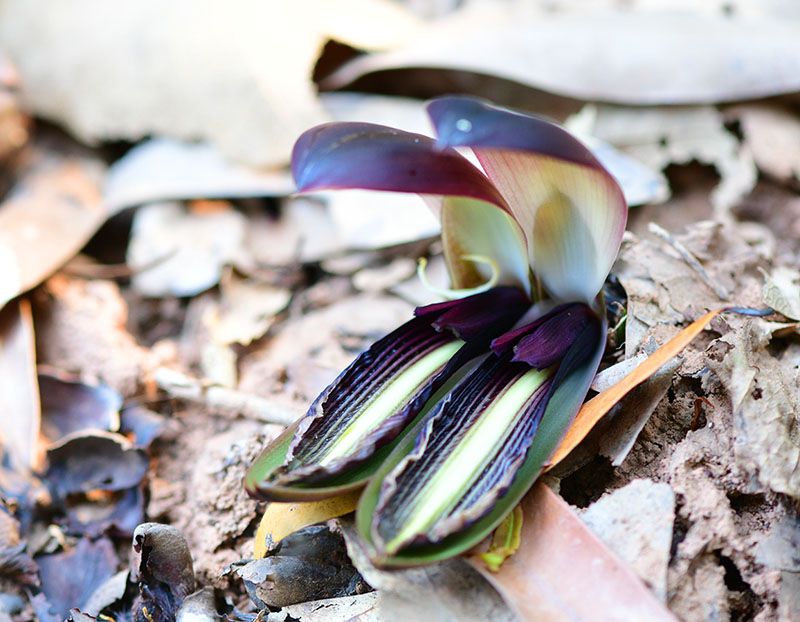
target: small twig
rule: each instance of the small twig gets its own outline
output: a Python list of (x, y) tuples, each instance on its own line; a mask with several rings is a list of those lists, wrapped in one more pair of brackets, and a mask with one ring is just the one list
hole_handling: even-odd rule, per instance
[(720, 285), (712, 280), (697, 259), (686, 246), (674, 238), (664, 229), (655, 223), (650, 222), (648, 226), (650, 232), (667, 242), (681, 256), (691, 269), (695, 271), (705, 284), (709, 286), (720, 299), (726, 301), (730, 300), (730, 294)]
[(217, 385), (182, 373), (166, 367), (158, 367), (153, 376), (159, 388), (163, 390), (173, 397), (202, 404), (216, 411), (282, 425), (289, 425), (297, 419), (297, 414), (276, 404), (265, 398)]

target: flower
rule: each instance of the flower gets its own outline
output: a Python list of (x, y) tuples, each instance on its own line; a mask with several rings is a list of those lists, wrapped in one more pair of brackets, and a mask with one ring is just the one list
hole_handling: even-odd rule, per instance
[[(619, 184), (581, 143), (555, 124), (469, 97), (445, 97), (430, 101), (427, 108), (437, 139), (365, 123), (333, 123), (310, 129), (297, 140), (291, 164), (299, 191), (355, 188), (423, 194), (441, 216), (443, 253), (448, 266), (453, 300), (417, 309), (414, 318), (361, 354), (318, 398), (303, 418), (263, 452), (245, 481), (252, 494), (271, 500), (315, 499), (368, 484), (359, 504), (356, 522), (377, 563), (390, 566), (423, 563), (457, 554), (481, 539), (507, 515), (536, 478), (582, 404), (605, 347), (606, 320), (599, 294), (619, 248), (628, 211)], [(457, 150), (470, 149), (480, 165), (474, 165)]]

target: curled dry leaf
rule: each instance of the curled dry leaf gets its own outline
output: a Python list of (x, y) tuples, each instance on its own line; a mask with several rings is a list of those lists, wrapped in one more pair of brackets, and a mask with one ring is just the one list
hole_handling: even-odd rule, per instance
[(90, 385), (80, 382), (77, 378), (60, 375), (41, 373), (38, 378), (42, 411), (41, 434), (53, 444), (67, 435), (88, 431), (118, 431), (120, 426), (119, 410), (122, 404), (122, 398), (118, 393), (104, 385)]
[(252, 561), (236, 569), (237, 574), (243, 579), (249, 596), (258, 607), (280, 607), (312, 600), (354, 595), (366, 589), (359, 574), (349, 561), (341, 535), (332, 531), (323, 525), (308, 528), (290, 535), (282, 541), (275, 551), (263, 558)]
[(676, 618), (665, 608), (630, 569), (616, 558), (574, 513), (564, 501), (543, 484), (539, 483), (522, 500), (523, 522), (519, 550), (505, 561), (497, 573), (486, 572), (482, 561), (472, 561), (491, 584), (495, 586), (520, 619), (525, 621), (572, 622), (601, 619), (607, 622), (638, 622), (642, 620), (665, 622), (676, 622)]
[(40, 423), (39, 387), (37, 383), (33, 325), (30, 303), (25, 299), (0, 309), (0, 394), (4, 395), (0, 407), (0, 443), (9, 454), (11, 466), (22, 471), (32, 469), (38, 462), (37, 445)]
[(490, 585), (463, 558), (454, 558), (433, 565), (406, 569), (381, 570), (372, 565), (366, 550), (356, 533), (351, 520), (340, 520), (350, 558), (366, 581), (377, 590), (378, 596), (376, 606), (380, 620), (387, 622), (405, 622), (411, 619), (418, 619), (422, 615), (427, 619), (443, 622), (482, 622), (489, 620), (496, 622), (517, 622), (517, 618), (498, 592)]
[(246, 227), (246, 220), (243, 215), (224, 203), (215, 204), (220, 208), (209, 212), (192, 212), (175, 203), (161, 203), (141, 207), (135, 214), (127, 257), (127, 261), (136, 272), (132, 282), (134, 289), (145, 296), (192, 296), (217, 284), (221, 276), (223, 266), (232, 263), (243, 243)]
[(655, 11), (615, 10), (539, 12), (525, 2), (478, 5), (478, 10), (462, 11), (432, 23), (422, 35), (395, 51), (356, 58), (325, 81), (326, 87), (340, 87), (370, 72), (410, 67), (439, 68), (489, 74), (576, 99), (636, 104), (693, 104), (748, 99), (800, 91), (800, 45), (793, 22), (785, 20), (747, 19), (719, 14), (699, 14), (687, 11)]
[(24, 170), (7, 198), (0, 205), (0, 262), (4, 267), (0, 279), (0, 308), (12, 298), (41, 282), (79, 251), (109, 215), (100, 201), (99, 181), (104, 168), (99, 160), (58, 155), (51, 151), (35, 150), (30, 164)]
[[(304, 128), (327, 120), (310, 76), (323, 44), (331, 37), (359, 48), (383, 48), (404, 40), (416, 31), (416, 21), (407, 12), (385, 1), (348, 0), (333, 6), (323, 0), (306, 0), (286, 6), (249, 0), (226, 6), (222, 12), (213, 1), (164, 3), (148, 0), (111, 7), (99, 0), (79, 0), (67, 6), (57, 1), (18, 2), (11, 0), (0, 6), (0, 37), (19, 69), (26, 94), (37, 114), (64, 124), (77, 136), (90, 142), (107, 139), (136, 140), (148, 135), (165, 135), (186, 140), (208, 139), (234, 159), (264, 166), (287, 163), (293, 140)], [(131, 72), (130, 58), (137, 58), (136, 70)], [(347, 18), (356, 13), (358, 20)]]
[(675, 516), (675, 495), (668, 484), (640, 478), (631, 482), (622, 488), (604, 495), (579, 514), (581, 518), (619, 558), (630, 566), (642, 580), (646, 582), (662, 602), (667, 602), (667, 568), (669, 562)]
[(793, 432), (800, 417), (797, 380), (787, 375), (779, 360), (766, 350), (772, 338), (773, 328), (763, 320), (752, 320), (745, 323), (734, 331), (720, 338), (707, 358), (707, 364), (720, 379), (728, 392), (733, 412), (734, 439), (733, 448), (736, 464), (754, 476), (760, 486), (798, 498), (800, 493), (800, 442)]
[(93, 541), (82, 537), (75, 546), (64, 552), (58, 554), (37, 556), (36, 561), (39, 566), (43, 599), (33, 600), (36, 612), (42, 622), (63, 621), (73, 607), (83, 607), (88, 601), (95, 590), (115, 573), (117, 565), (117, 556), (111, 541), (107, 539)]
[(95, 490), (118, 491), (137, 486), (149, 469), (149, 460), (143, 451), (133, 448), (128, 440), (123, 436), (110, 433), (94, 432), (88, 435), (74, 435), (63, 439), (47, 452), (48, 469), (45, 477), (54, 497), (65, 500), (69, 494), (86, 493)]

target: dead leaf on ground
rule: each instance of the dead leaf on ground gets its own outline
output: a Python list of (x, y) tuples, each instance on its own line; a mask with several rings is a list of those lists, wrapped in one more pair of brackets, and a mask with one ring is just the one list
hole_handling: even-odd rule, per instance
[(766, 305), (779, 312), (791, 319), (800, 321), (800, 272), (796, 267), (792, 268), (783, 266), (776, 266), (771, 273), (761, 270), (765, 280), (762, 292), (763, 299)]
[(47, 452), (48, 468), (46, 478), (55, 497), (64, 500), (70, 495), (98, 490), (118, 491), (137, 486), (148, 471), (149, 461), (143, 451), (133, 448), (128, 440), (119, 434), (94, 432), (86, 435), (79, 434), (64, 438)]
[(109, 167), (103, 190), (103, 201), (107, 209), (112, 211), (143, 204), (176, 200), (187, 200), (196, 198), (217, 199), (260, 196), (285, 196), (294, 191), (295, 185), (288, 171), (277, 170), (261, 171), (226, 159), (213, 144), (200, 142), (184, 142), (164, 136), (140, 143)]
[(15, 296), (41, 282), (65, 263), (81, 249), (109, 215), (101, 204), (99, 186), (104, 167), (99, 160), (63, 155), (39, 149), (35, 153), (31, 163), (23, 172), (9, 195), (0, 205), (0, 262), (4, 267), (0, 279), (0, 308)]
[(89, 142), (112, 139), (136, 140), (148, 135), (166, 135), (185, 140), (209, 139), (232, 159), (265, 166), (285, 164), (296, 136), (308, 127), (328, 120), (311, 80), (312, 70), (324, 43), (332, 38), (362, 49), (385, 49), (416, 33), (416, 20), (402, 9), (385, 1), (349, 0), (332, 5), (322, 0), (307, 0), (289, 5), (245, 1), (228, 6), (221, 12), (215, 2), (176, 2), (138, 1), (112, 7), (99, 0), (79, 0), (68, 5), (46, 0), (34, 2), (9, 0), (0, 6), (0, 37), (19, 69), (25, 93), (37, 114), (64, 124), (77, 136)]
[(77, 373), (85, 382), (102, 382), (126, 397), (133, 394), (148, 371), (152, 353), (139, 345), (127, 329), (128, 308), (120, 293), (119, 287), (113, 282), (100, 280), (86, 281), (59, 274), (48, 280), (44, 288), (45, 295), (37, 300), (37, 355), (40, 363), (68, 372)]
[(538, 483), (522, 501), (524, 515), (520, 547), (515, 554), (505, 561), (497, 573), (486, 572), (481, 561), (472, 562), (523, 620), (555, 622), (601, 619), (605, 622), (638, 622), (642, 620), (675, 622), (676, 618), (665, 608), (632, 571), (615, 557), (576, 515), (566, 503), (544, 484)]
[(651, 355), (618, 383), (587, 401), (577, 415), (572, 425), (549, 461), (551, 466), (556, 464), (565, 457), (582, 441), (600, 419), (604, 416), (626, 395), (633, 389), (651, 376), (678, 354), (718, 315), (719, 310), (709, 312), (686, 328)]
[(10, 455), (11, 466), (21, 471), (31, 470), (38, 464), (37, 446), (41, 416), (39, 390), (36, 374), (35, 336), (29, 300), (21, 300), (0, 310), (0, 393), (3, 397), (0, 407), (0, 441)]
[(128, 263), (135, 272), (132, 283), (136, 291), (146, 296), (190, 296), (195, 295), (217, 284), (222, 274), (223, 267), (232, 263), (239, 252), (243, 242), (247, 225), (245, 217), (226, 203), (219, 203), (219, 209), (208, 211), (192, 211), (177, 203), (159, 203), (141, 207), (135, 214), (127, 256)]
[(51, 444), (68, 435), (93, 430), (116, 432), (121, 425), (119, 411), (122, 405), (122, 398), (118, 393), (103, 385), (88, 385), (80, 382), (77, 378), (44, 373), (40, 373), (38, 378), (42, 407), (42, 416), (41, 433)]
[(409, 67), (442, 68), (481, 73), (505, 78), (536, 88), (579, 99), (636, 104), (681, 104), (732, 101), (800, 91), (800, 42), (795, 25), (787, 20), (742, 18), (737, 16), (700, 14), (692, 11), (602, 10), (578, 12), (545, 12), (521, 1), (510, 5), (484, 3), (433, 22), (412, 43), (390, 52), (365, 56), (351, 61), (325, 81), (326, 87), (341, 87), (370, 72)]
[(757, 179), (757, 170), (750, 151), (742, 148), (737, 138), (725, 128), (723, 115), (715, 108), (710, 106), (676, 107), (625, 107), (597, 105), (593, 124), (589, 130), (591, 134), (619, 148), (646, 166), (659, 171), (671, 164), (687, 164), (692, 161), (713, 165), (720, 177), (720, 182), (711, 194), (711, 201), (719, 217), (726, 216), (731, 207), (754, 189)]
[(581, 518), (612, 552), (631, 567), (641, 579), (645, 581), (662, 603), (667, 601), (667, 569), (670, 559), (670, 549), (673, 537), (673, 525), (675, 518), (675, 495), (667, 483), (656, 483), (646, 478), (633, 481), (620, 489), (607, 493), (579, 514)]
[(256, 281), (238, 278), (231, 274), (220, 282), (220, 297), (203, 315), (203, 321), (213, 341), (218, 344), (227, 346), (236, 343), (246, 346), (265, 334), (275, 319), (276, 314), (286, 308), (292, 293), (287, 289)]
[(27, 543), (21, 539), (19, 522), (11, 515), (3, 503), (0, 507), (0, 578), (16, 580), (25, 585), (37, 585), (39, 581), (37, 575), (38, 567), (30, 556), (27, 550)]
[[(619, 466), (624, 461), (653, 412), (668, 391), (678, 370), (684, 361), (678, 355), (632, 390), (615, 405), (592, 429), (581, 442), (556, 469), (556, 475), (561, 477), (588, 462), (596, 455), (606, 456), (610, 459), (612, 466)], [(622, 362), (619, 366), (625, 368), (628, 360), (638, 361), (636, 357)], [(616, 381), (608, 386), (621, 382), (627, 374), (623, 374)], [(638, 364), (647, 358), (643, 355)], [(633, 370), (638, 365), (634, 365), (627, 373)], [(593, 385), (593, 390), (599, 390)]]
[(82, 537), (71, 549), (58, 554), (37, 556), (36, 561), (39, 566), (42, 583), (42, 594), (33, 601), (41, 622), (60, 622), (65, 619), (72, 608), (84, 606), (95, 590), (115, 573), (117, 566), (117, 556), (111, 541), (107, 539), (101, 539), (94, 542)]
[(353, 596), (315, 601), (288, 606), (282, 609), (281, 613), (285, 612), (289, 616), (303, 622), (384, 622), (376, 606), (378, 595), (375, 591), (369, 593)]
[(733, 411), (734, 440), (733, 448), (737, 464), (756, 479), (759, 489), (766, 487), (796, 498), (800, 497), (800, 441), (795, 433), (800, 417), (797, 378), (787, 376), (779, 359), (766, 350), (772, 338), (772, 330), (766, 321), (752, 320), (716, 341), (716, 350), (709, 354), (707, 363), (721, 379), (728, 393)]
[(370, 562), (366, 551), (355, 532), (352, 521), (342, 520), (341, 524), (350, 558), (364, 578), (378, 593), (376, 607), (381, 620), (385, 622), (404, 622), (422, 617), (439, 622), (516, 622), (516, 617), (493, 587), (486, 582), (465, 560), (459, 557), (429, 566), (388, 571), (375, 568)]
[(725, 109), (724, 114), (727, 119), (737, 120), (740, 124), (745, 146), (751, 153), (759, 169), (780, 182), (797, 184), (800, 180), (800, 118), (790, 109), (768, 104), (747, 104)]
[(277, 608), (304, 602), (344, 596), (353, 596), (367, 589), (360, 575), (350, 562), (340, 533), (332, 531), (325, 525), (318, 525), (301, 530), (288, 536), (267, 556), (238, 566), (235, 571), (244, 581), (249, 595), (258, 608), (270, 607)]

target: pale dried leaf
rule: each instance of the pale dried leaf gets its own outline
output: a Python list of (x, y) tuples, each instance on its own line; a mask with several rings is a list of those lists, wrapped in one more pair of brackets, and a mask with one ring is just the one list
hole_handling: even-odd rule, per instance
[(132, 281), (133, 287), (140, 293), (147, 296), (192, 296), (215, 285), (221, 277), (223, 266), (232, 263), (240, 251), (246, 229), (246, 219), (242, 214), (230, 208), (204, 213), (193, 213), (174, 203), (158, 203), (139, 208), (135, 215), (127, 257), (128, 263), (136, 273)]
[(763, 104), (749, 104), (735, 107), (726, 111), (726, 116), (740, 122), (745, 144), (752, 154), (759, 169), (781, 182), (800, 181), (800, 118), (790, 110), (773, 105)]
[(757, 178), (757, 172), (753, 158), (749, 151), (742, 149), (736, 137), (725, 128), (723, 116), (714, 108), (709, 106), (685, 107), (619, 107), (599, 105), (594, 125), (591, 129), (592, 134), (620, 148), (645, 165), (656, 170), (662, 170), (670, 164), (687, 164), (694, 160), (714, 166), (722, 179), (712, 193), (712, 204), (723, 213), (754, 188)]
[(416, 568), (391, 570), (379, 570), (371, 564), (366, 550), (356, 534), (351, 521), (340, 520), (347, 545), (348, 554), (356, 567), (367, 582), (378, 591), (377, 609), (381, 620), (388, 622), (406, 622), (413, 619), (423, 619), (427, 622), (482, 622), (489, 620), (496, 622), (514, 622), (518, 620), (497, 592), (463, 558), (456, 558), (428, 566)]
[(79, 251), (110, 214), (102, 207), (98, 183), (105, 167), (97, 160), (58, 155), (54, 152), (36, 151), (30, 166), (22, 173), (11, 193), (0, 205), (0, 265), (4, 266), (0, 278), (0, 308), (13, 297), (41, 282)]
[(359, 58), (342, 68), (328, 81), (331, 86), (342, 86), (365, 74), (381, 70), (412, 67), (441, 68), (489, 74), (562, 95), (580, 99), (639, 104), (703, 103), (755, 98), (800, 90), (800, 43), (795, 25), (786, 21), (697, 14), (689, 11), (655, 11), (607, 10), (544, 13), (532, 8), (529, 2), (479, 4), (476, 10), (460, 12), (435, 22), (411, 44), (392, 52)]
[(719, 339), (717, 351), (711, 353), (707, 360), (708, 364), (721, 380), (729, 395), (733, 412), (734, 436), (733, 448), (737, 465), (754, 476), (761, 486), (796, 497), (800, 497), (800, 440), (794, 432), (800, 420), (800, 409), (796, 379), (788, 377), (780, 361), (766, 350), (773, 332), (768, 322), (753, 320)]
[(625, 562), (647, 583), (662, 602), (667, 602), (667, 567), (669, 562), (673, 531), (675, 496), (668, 484), (642, 479), (632, 481), (624, 487), (606, 494), (579, 514), (581, 518), (621, 560)]
[(19, 69), (27, 97), (38, 114), (66, 125), (74, 134), (87, 141), (111, 139), (136, 140), (148, 135), (165, 135), (184, 140), (208, 139), (233, 159), (260, 165), (285, 164), (296, 136), (308, 127), (328, 120), (310, 77), (323, 44), (332, 38), (363, 49), (386, 48), (410, 37), (416, 30), (416, 20), (396, 5), (378, 0), (346, 0), (333, 6), (323, 0), (305, 0), (289, 4), (262, 3), (255, 0), (240, 0), (220, 8), (216, 2), (187, 0), (167, 3), (145, 0), (111, 5), (101, 0), (77, 0), (68, 4), (50, 0), (27, 1), (5, 0), (0, 6), (0, 37)]
[(539, 483), (522, 499), (523, 519), (520, 549), (506, 561), (497, 573), (487, 573), (478, 561), (474, 563), (501, 593), (506, 601), (519, 615), (520, 619), (533, 622), (572, 622), (601, 619), (605, 622), (676, 621), (674, 617), (643, 584), (630, 568), (618, 560), (587, 527), (564, 501), (543, 484)]
[(288, 170), (259, 170), (225, 159), (214, 144), (206, 142), (184, 142), (170, 138), (162, 137), (149, 140), (133, 148), (109, 168), (103, 191), (103, 200), (107, 209), (115, 210), (142, 204), (172, 200), (185, 200), (199, 197), (208, 198), (231, 198), (261, 196), (284, 196), (294, 191), (295, 185)]
[(204, 312), (203, 321), (211, 336), (212, 340), (219, 344), (226, 345), (237, 343), (246, 346), (265, 334), (273, 322), (276, 314), (286, 308), (292, 293), (287, 289), (251, 280), (241, 279), (232, 276), (223, 280), (221, 284), (220, 300)]
[(37, 462), (37, 442), (40, 424), (40, 410), (39, 389), (36, 374), (36, 360), (34, 344), (34, 330), (29, 300), (21, 300), (0, 310), (0, 396), (0, 442), (9, 452), (14, 466), (22, 471), (34, 468)]
[(780, 266), (773, 269), (771, 275), (762, 269), (765, 280), (762, 293), (765, 304), (791, 319), (800, 320), (800, 272), (796, 269)]
[(301, 622), (381, 622), (386, 619), (380, 615), (376, 605), (378, 596), (377, 592), (369, 592), (369, 593), (353, 596), (313, 601), (284, 607), (281, 611)]

